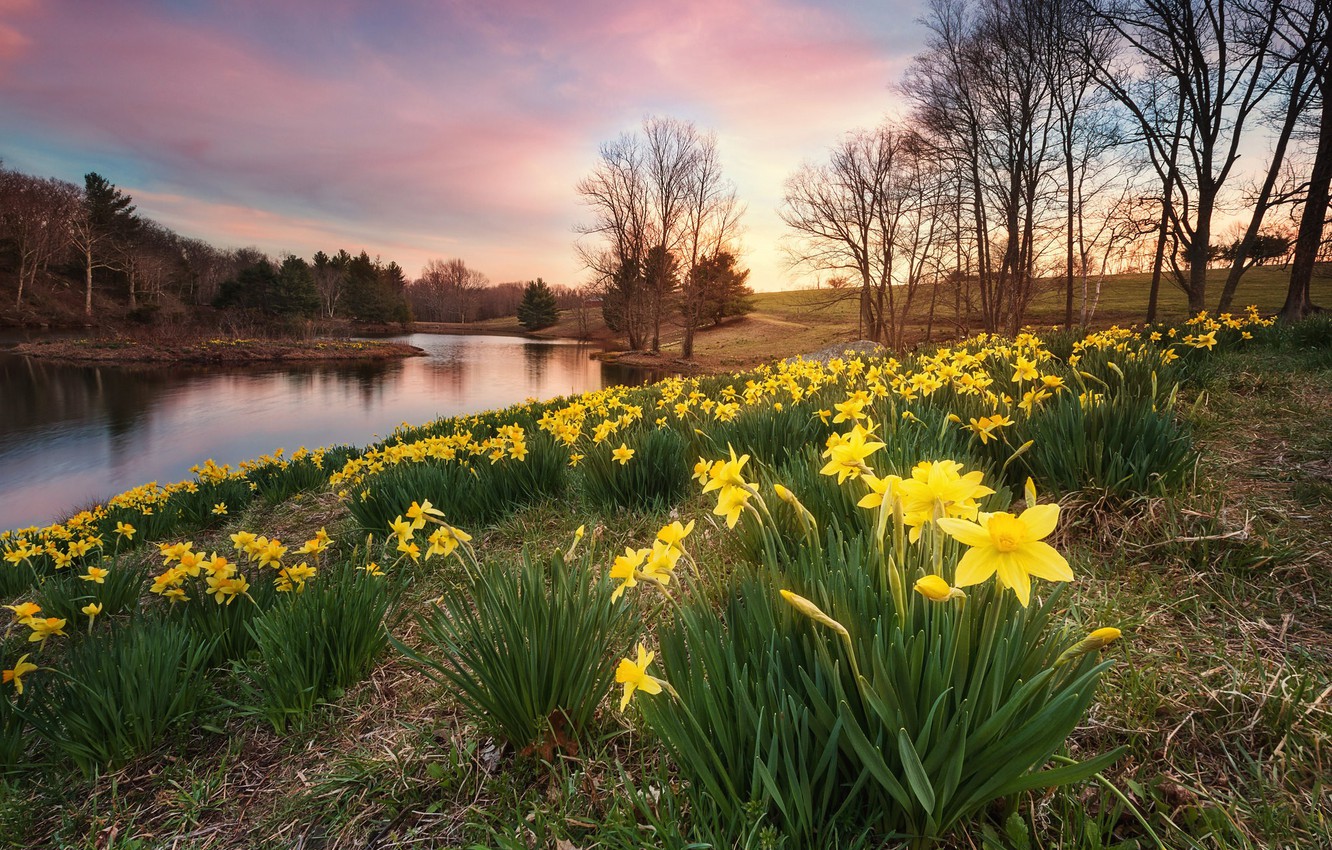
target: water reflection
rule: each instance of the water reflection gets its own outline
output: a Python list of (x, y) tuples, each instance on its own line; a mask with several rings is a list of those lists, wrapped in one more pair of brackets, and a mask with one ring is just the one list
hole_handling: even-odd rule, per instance
[(188, 467), (207, 458), (232, 465), (282, 447), (369, 443), (400, 425), (506, 406), (530, 398), (545, 398), (593, 390), (609, 384), (637, 384), (658, 376), (591, 360), (588, 346), (501, 337), (414, 335), (392, 338), (425, 348), (429, 356), (385, 363), (236, 368), (132, 368), (56, 365), (0, 351), (0, 529), (51, 522), (75, 508), (151, 480), (172, 481), (188, 477)]

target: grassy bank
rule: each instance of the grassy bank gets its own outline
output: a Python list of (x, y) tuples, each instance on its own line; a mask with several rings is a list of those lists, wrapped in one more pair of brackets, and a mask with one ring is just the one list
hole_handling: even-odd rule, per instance
[[(753, 312), (743, 317), (727, 319), (719, 326), (702, 329), (696, 338), (694, 362), (704, 371), (726, 371), (752, 367), (760, 363), (857, 339), (858, 303), (854, 292), (823, 289), (756, 293)], [(1099, 294), (1091, 293), (1095, 308), (1087, 327), (1100, 328), (1144, 322), (1151, 277), (1145, 273), (1107, 276)], [(960, 338), (983, 329), (980, 316), (955, 311), (953, 291), (941, 289), (936, 298), (934, 323), (929, 323), (930, 292), (923, 290), (909, 316), (907, 339), (914, 342)], [(1283, 267), (1256, 267), (1246, 274), (1236, 296), (1236, 308), (1254, 304), (1265, 314), (1276, 313), (1284, 302), (1289, 270)], [(1034, 328), (1048, 328), (1063, 323), (1063, 291), (1053, 284), (1043, 287), (1031, 306), (1027, 323)], [(543, 336), (577, 338), (585, 333), (594, 341), (607, 342), (615, 340), (602, 321), (598, 309), (592, 309), (586, 330), (580, 327), (572, 311), (564, 311), (558, 324), (539, 333)], [(1187, 318), (1187, 302), (1182, 290), (1163, 282), (1160, 292), (1160, 319), (1169, 323)], [(1315, 304), (1332, 304), (1332, 266), (1318, 266), (1311, 290)], [(513, 317), (465, 325), (473, 331), (526, 335)], [(662, 361), (678, 359), (683, 329), (670, 322), (663, 331)], [(1209, 290), (1218, 294), (1226, 276), (1218, 269), (1209, 275)], [(1080, 317), (1083, 304), (1081, 291), (1076, 293), (1075, 312)], [(437, 327), (451, 332), (455, 325)]]
[[(1058, 489), (1042, 481), (1042, 502), (1058, 497), (1064, 518), (1054, 541), (1076, 571), (1058, 607), (1075, 632), (1113, 623), (1123, 630), (1093, 706), (1064, 750), (1077, 759), (1126, 748), (1100, 780), (1018, 794), (989, 806), (938, 846), (1020, 850), (1031, 847), (1321, 847), (1331, 842), (1332, 795), (1320, 782), (1332, 723), (1332, 618), (1322, 605), (1332, 573), (1325, 548), (1332, 531), (1326, 419), (1332, 406), (1332, 345), (1326, 323), (1294, 331), (1271, 329), (1248, 341), (1234, 333), (1217, 352), (1183, 345), (1182, 385), (1171, 420), (1199, 451), (1172, 484), (1155, 481), (1165, 468), (1148, 469), (1141, 494), (1111, 485)], [(85, 779), (47, 749), (37, 767), (9, 777), (0, 796), (0, 835), (13, 846), (138, 847), (442, 846), (581, 847), (685, 846), (700, 814), (689, 807), (682, 772), (635, 706), (623, 714), (607, 699), (575, 751), (517, 752), (467, 709), (456, 690), (434, 683), (399, 655), (388, 652), (361, 682), (328, 692), (311, 714), (281, 730), (235, 706), (248, 704), (243, 676), (220, 676), (216, 699), (152, 751)], [(546, 554), (568, 547), (580, 525), (598, 573), (671, 520), (699, 521), (688, 543), (703, 574), (725, 581), (752, 568), (754, 556), (743, 530), (729, 530), (696, 485), (647, 507), (624, 509), (600, 486), (621, 472), (604, 455), (618, 442), (639, 452), (623, 469), (649, 461), (651, 421), (697, 393), (710, 404), (679, 413), (710, 442), (673, 459), (691, 465), (696, 453), (724, 459), (726, 446), (777, 446), (805, 419), (820, 438), (850, 426), (822, 424), (865, 378), (845, 378), (844, 364), (811, 374), (839, 376), (804, 403), (784, 395), (787, 413), (808, 402), (802, 421), (763, 412), (771, 397), (745, 394), (772, 373), (681, 383), (670, 402), (659, 388), (623, 394), (623, 405), (642, 405), (641, 419), (584, 450), (559, 496), (502, 506), (488, 519), (462, 524), (464, 510), (490, 516), (480, 493), (445, 510), (472, 535), (488, 575), (519, 569), (526, 551)], [(569, 409), (560, 403), (402, 432), (379, 453), (260, 463), (247, 471), (253, 495), (233, 488), (227, 513), (194, 517), (157, 536), (148, 532), (152, 518), (217, 500), (214, 492), (143, 496), (139, 536), (165, 542), (189, 538), (198, 552), (233, 550), (233, 534), (252, 529), (294, 545), (325, 530), (342, 558), (365, 546), (367, 504), (360, 490), (387, 488), (386, 468), (416, 469), (409, 446), (446, 453), (457, 425), (489, 435), (494, 425)], [(1011, 457), (1038, 422), (1015, 411), (1012, 444), (983, 442), (967, 431), (965, 410), (955, 428), (923, 401), (875, 418), (898, 438), (887, 451), (944, 450), (921, 434), (949, 433), (949, 451), (1016, 496), (1046, 442)], [(393, 554), (409, 584), (394, 634), (409, 648), (424, 645), (419, 615), (469, 580), (464, 562), (439, 558), (419, 566)], [(821, 512), (814, 494), (829, 480), (790, 462), (754, 447), (755, 458)], [(1085, 352), (1078, 368), (1107, 383), (1132, 365), (1111, 339), (1105, 361)], [(163, 570), (158, 548), (126, 544), (114, 567), (150, 576)], [(779, 813), (755, 811), (748, 847), (782, 846)], [(1058, 363), (1072, 358), (1072, 339), (1052, 337), (1045, 373), (1074, 376)], [(510, 434), (486, 449), (506, 449), (500, 465), (511, 467), (519, 440)], [(539, 428), (529, 427), (522, 451), (540, 454)], [(989, 372), (1003, 385), (1014, 367), (1006, 361)], [(643, 597), (645, 617), (660, 606)], [(1150, 390), (1165, 405), (1165, 384)], [(746, 413), (717, 408), (743, 402)]]
[(383, 360), (424, 355), (423, 351), (417, 347), (400, 343), (342, 339), (291, 340), (225, 337), (206, 339), (181, 338), (142, 339), (128, 338), (67, 339), (23, 343), (13, 348), (13, 353), (59, 362), (120, 365), (162, 364), (229, 365), (250, 363)]

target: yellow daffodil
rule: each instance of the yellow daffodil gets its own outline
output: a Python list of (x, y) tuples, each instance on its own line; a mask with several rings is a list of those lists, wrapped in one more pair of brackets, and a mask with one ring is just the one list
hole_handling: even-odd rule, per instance
[(29, 654), (24, 654), (18, 660), (13, 669), (2, 670), (3, 683), (8, 684), (12, 683), (17, 694), (22, 694), (24, 687), (22, 680), (22, 676), (39, 669), (37, 665), (28, 662)]
[(865, 461), (870, 455), (884, 447), (884, 443), (875, 439), (870, 431), (858, 423), (851, 431), (844, 435), (832, 435), (822, 456), (830, 460), (820, 471), (822, 475), (836, 475), (839, 483), (843, 483), (848, 477), (856, 478), (868, 471)]
[(717, 504), (713, 511), (714, 515), (725, 517), (728, 528), (733, 529), (737, 523), (740, 515), (753, 495), (749, 490), (736, 486), (730, 486), (719, 491)]
[(680, 549), (682, 541), (694, 528), (696, 521), (692, 520), (686, 525), (682, 525), (678, 520), (658, 530), (656, 539), (674, 548)]
[(748, 489), (751, 485), (743, 479), (742, 470), (749, 459), (749, 455), (742, 455), (737, 458), (734, 449), (729, 448), (730, 461), (717, 461), (708, 470), (708, 479), (703, 488), (703, 492), (710, 492), (714, 490), (726, 488), (735, 488)]
[(104, 584), (106, 576), (110, 574), (108, 570), (96, 567), (89, 567), (86, 573), (80, 576), (82, 580), (99, 584)]
[(639, 569), (650, 552), (647, 548), (635, 550), (626, 546), (624, 555), (615, 558), (610, 571), (610, 577), (614, 580), (618, 580), (622, 583), (613, 591), (612, 601), (618, 600), (625, 590), (638, 586)]
[(32, 631), (28, 638), (29, 642), (36, 642), (44, 644), (47, 639), (53, 636), (65, 636), (64, 628), (67, 623), (66, 619), (52, 617), (40, 619), (34, 617), (29, 619), (26, 623)]
[(942, 460), (936, 462), (924, 461), (913, 467), (911, 477), (902, 479), (897, 488), (901, 500), (905, 524), (911, 528), (910, 539), (913, 543), (919, 540), (924, 526), (939, 516), (976, 518), (979, 508), (977, 500), (995, 492), (982, 484), (983, 472), (977, 471), (961, 474), (962, 464), (951, 460)]
[(281, 568), (280, 560), (287, 551), (287, 547), (282, 545), (276, 538), (266, 542), (257, 552), (257, 559), (260, 567), (271, 567), (276, 570)]
[(414, 523), (405, 519), (400, 515), (390, 523), (390, 530), (398, 536), (400, 543), (404, 543), (411, 540), (415, 531)]
[(706, 485), (709, 481), (711, 477), (711, 473), (714, 467), (714, 463), (703, 458), (699, 458), (698, 462), (693, 466), (693, 479), (702, 485)]
[(244, 575), (238, 573), (230, 576), (224, 574), (212, 575), (207, 578), (208, 591), (219, 605), (230, 605), (237, 596), (248, 595), (249, 584)]
[(1019, 517), (1005, 511), (983, 516), (984, 524), (950, 517), (938, 519), (938, 526), (951, 536), (970, 547), (957, 564), (955, 581), (959, 588), (978, 584), (997, 574), (1000, 584), (1013, 590), (1024, 607), (1028, 605), (1030, 597), (1030, 580), (1032, 576), (1052, 581), (1072, 581), (1074, 577), (1066, 559), (1043, 540), (1056, 528), (1060, 511), (1056, 504), (1030, 506)]
[(870, 475), (861, 477), (870, 486), (870, 492), (859, 500), (857, 504), (860, 508), (875, 509), (880, 507), (886, 499), (890, 499), (894, 497), (902, 480), (899, 476), (891, 475), (881, 478)]
[(411, 529), (418, 530), (424, 528), (427, 518), (432, 516), (442, 518), (444, 513), (433, 507), (429, 500), (425, 500), (419, 504), (414, 500), (406, 513), (407, 519), (411, 521)]
[(628, 448), (624, 442), (620, 446), (612, 451), (612, 459), (622, 465), (626, 465), (635, 454), (635, 450)]
[(616, 682), (624, 686), (620, 708), (621, 712), (626, 709), (635, 691), (641, 690), (645, 693), (654, 695), (662, 692), (662, 681), (648, 674), (647, 669), (655, 657), (654, 653), (647, 651), (644, 645), (640, 643), (637, 647), (637, 660), (623, 659), (619, 662), (616, 672)]
[(128, 540), (133, 538), (136, 532), (135, 526), (119, 520), (116, 524), (115, 533), (120, 536)]
[(18, 623), (26, 625), (28, 621), (35, 617), (42, 610), (40, 605), (33, 602), (24, 602), (13, 605), (9, 605), (3, 606), (13, 612)]

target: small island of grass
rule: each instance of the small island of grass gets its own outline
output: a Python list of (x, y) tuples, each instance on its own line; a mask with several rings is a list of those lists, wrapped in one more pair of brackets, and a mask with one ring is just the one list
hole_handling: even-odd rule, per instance
[(203, 338), (186, 337), (169, 339), (102, 338), (98, 339), (68, 339), (23, 343), (14, 349), (14, 353), (70, 363), (125, 364), (185, 364), (218, 365), (302, 361), (376, 361), (425, 355), (422, 349), (405, 343), (327, 338), (305, 340), (225, 337)]

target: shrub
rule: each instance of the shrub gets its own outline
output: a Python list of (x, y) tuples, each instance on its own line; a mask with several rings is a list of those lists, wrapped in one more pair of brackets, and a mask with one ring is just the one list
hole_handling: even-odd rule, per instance
[(73, 568), (68, 568), (57, 575), (45, 580), (35, 595), (37, 603), (41, 605), (45, 615), (66, 618), (71, 625), (87, 622), (81, 609), (91, 603), (102, 604), (101, 616), (112, 616), (130, 611), (137, 603), (144, 584), (142, 571), (125, 560), (104, 560), (100, 566), (107, 571), (101, 583), (83, 580)]
[(1022, 469), (1043, 486), (1068, 492), (1089, 488), (1122, 498), (1138, 494), (1163, 494), (1182, 486), (1196, 458), (1189, 435), (1168, 408), (1160, 409), (1149, 400), (1113, 396), (1083, 401), (1068, 392), (1037, 411), (1020, 429), (1021, 436), (1033, 444), (1009, 470), (1020, 477)]
[(381, 533), (396, 517), (404, 515), (413, 501), (428, 500), (442, 510), (451, 522), (475, 527), (496, 521), (519, 506), (556, 495), (564, 489), (566, 475), (564, 455), (544, 436), (534, 436), (528, 441), (526, 459), (505, 457), (495, 462), (481, 456), (468, 461), (427, 458), (419, 461), (405, 460), (374, 475), (350, 495), (349, 509), (364, 533)]

